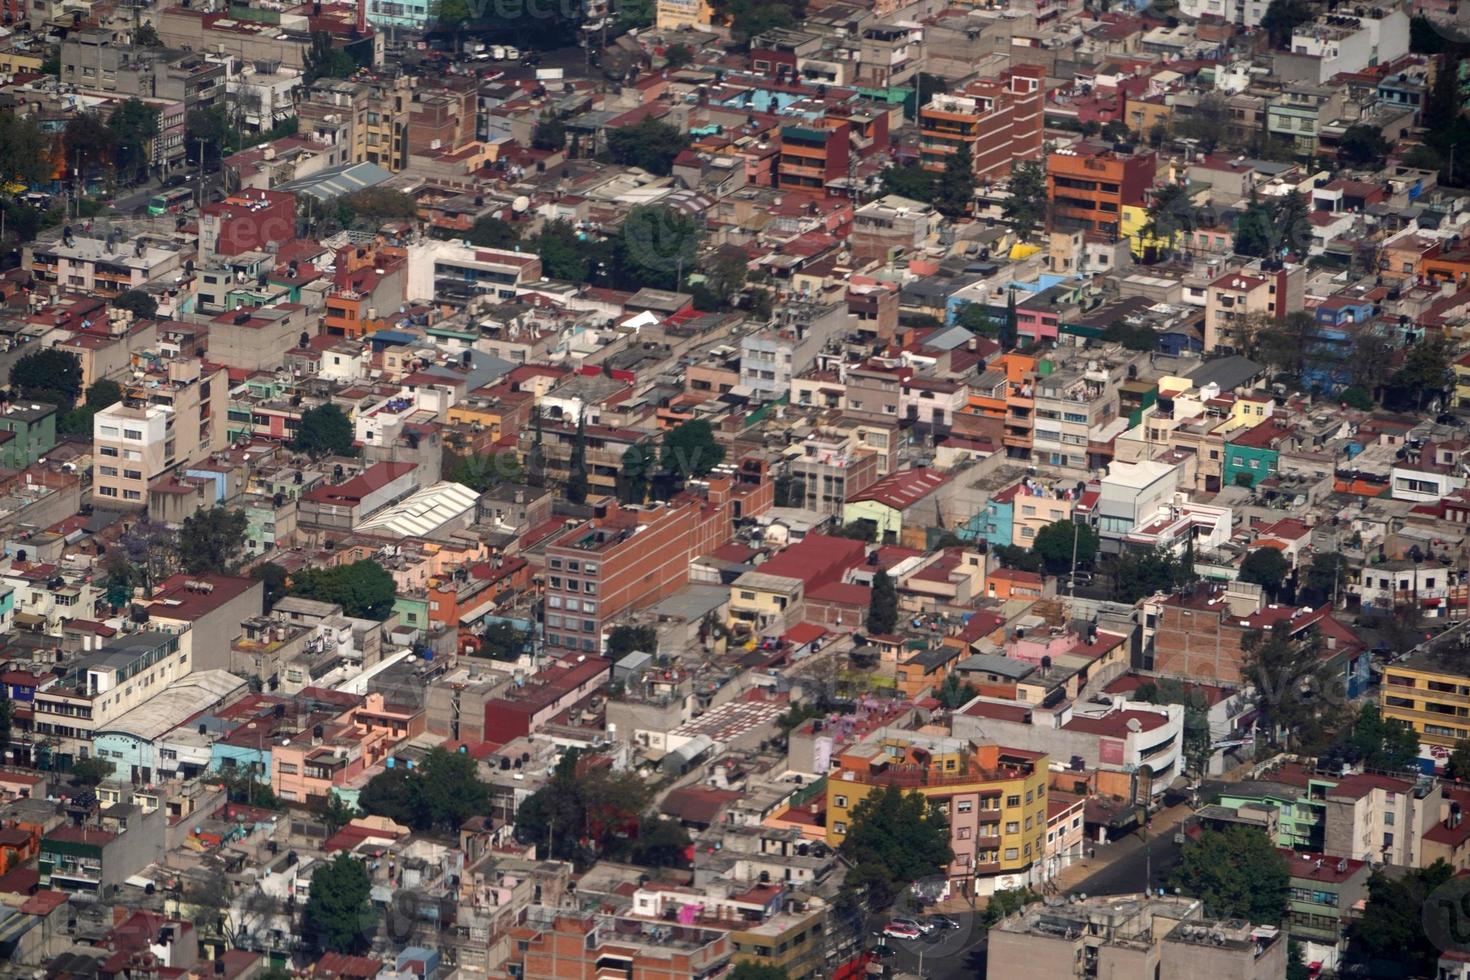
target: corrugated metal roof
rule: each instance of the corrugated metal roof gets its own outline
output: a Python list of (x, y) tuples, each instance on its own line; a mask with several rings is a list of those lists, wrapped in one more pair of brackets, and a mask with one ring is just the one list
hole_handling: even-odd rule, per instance
[(414, 493), (399, 503), (386, 508), (358, 526), (357, 530), (374, 530), (387, 531), (406, 537), (427, 535), (475, 507), (479, 495), (473, 490), (461, 484), (445, 481)]

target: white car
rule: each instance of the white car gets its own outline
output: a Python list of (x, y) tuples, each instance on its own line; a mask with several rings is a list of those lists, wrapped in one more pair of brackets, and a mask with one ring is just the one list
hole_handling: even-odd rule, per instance
[(522, 55), (519, 49), (513, 46), (506, 45), (504, 49), (506, 60), (515, 61), (519, 61)]
[(502, 61), (506, 59), (506, 48), (501, 45), (493, 45), (490, 50), (493, 60)]

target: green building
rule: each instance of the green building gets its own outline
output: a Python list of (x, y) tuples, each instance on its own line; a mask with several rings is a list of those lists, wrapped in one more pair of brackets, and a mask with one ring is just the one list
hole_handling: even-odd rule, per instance
[(36, 462), (57, 444), (57, 410), (53, 405), (28, 402), (8, 403), (0, 414), (0, 432), (12, 433), (13, 437), (0, 436), (0, 465), (10, 469), (23, 469)]
[(1249, 475), (1249, 486), (1254, 487), (1262, 480), (1275, 474), (1278, 468), (1281, 448), (1292, 448), (1288, 444), (1294, 437), (1293, 430), (1284, 422), (1273, 417), (1237, 434), (1225, 444), (1225, 456), (1222, 477), (1222, 486), (1248, 485), (1240, 473)]
[(1325, 810), (1327, 793), (1337, 781), (1308, 775), (1305, 786), (1263, 780), (1245, 781), (1228, 786), (1221, 794), (1219, 802), (1221, 806), (1237, 808), (1250, 804), (1274, 807), (1278, 812), (1277, 846), (1295, 850), (1320, 852), (1324, 844), (1326, 827)]

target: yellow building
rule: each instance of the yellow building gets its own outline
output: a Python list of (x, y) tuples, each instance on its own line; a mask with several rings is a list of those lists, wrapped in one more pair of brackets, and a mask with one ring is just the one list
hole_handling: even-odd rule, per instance
[(813, 902), (802, 911), (783, 912), (746, 928), (730, 930), (730, 940), (735, 949), (734, 962), (777, 968), (794, 980), (824, 976), (826, 946), (824, 939), (828, 909), (823, 903)]
[(1422, 744), (1452, 748), (1458, 740), (1470, 738), (1470, 676), (1443, 658), (1439, 652), (1430, 650), (1416, 654), (1405, 660), (1385, 667), (1380, 694), (1381, 713), (1384, 717), (1402, 721), (1412, 726)]
[(661, 30), (695, 27), (708, 28), (712, 25), (713, 7), (705, 0), (656, 0), (656, 27)]
[(1459, 407), (1470, 407), (1470, 353), (1456, 360), (1453, 365), (1455, 381), (1454, 404)]
[(784, 620), (786, 611), (796, 605), (802, 597), (803, 581), (793, 577), (769, 574), (757, 570), (743, 573), (730, 587), (729, 624), (732, 628), (743, 625), (750, 628), (751, 632), (758, 632), (775, 623)]
[(926, 735), (915, 732), (890, 732), (858, 744), (843, 753), (826, 786), (827, 843), (838, 847), (847, 835), (855, 807), (872, 793), (889, 785), (920, 792), (941, 810), (949, 824), (954, 859), (948, 870), (951, 888), (959, 894), (970, 887), (975, 895), (988, 895), (997, 890), (1038, 885), (1045, 876), (1048, 758), (1045, 754), (987, 744), (976, 744), (967, 739)]

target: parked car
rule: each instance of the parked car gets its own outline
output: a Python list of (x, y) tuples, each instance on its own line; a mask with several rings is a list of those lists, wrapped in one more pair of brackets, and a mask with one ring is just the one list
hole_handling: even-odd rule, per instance
[(910, 924), (906, 924), (900, 920), (893, 920), (886, 925), (883, 931), (885, 937), (908, 939), (919, 939), (923, 934), (918, 928)]
[(195, 175), (191, 173), (178, 173), (170, 175), (163, 180), (161, 187), (168, 189), (177, 188), (195, 179)]
[(927, 921), (938, 929), (943, 930), (957, 930), (961, 927), (957, 921), (946, 915), (940, 914), (932, 914), (927, 917)]

